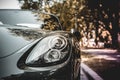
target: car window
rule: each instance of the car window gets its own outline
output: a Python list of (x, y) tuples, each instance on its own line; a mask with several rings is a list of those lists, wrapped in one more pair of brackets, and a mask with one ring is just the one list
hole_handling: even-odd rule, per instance
[(0, 13), (0, 21), (1, 21), (5, 24), (16, 25), (14, 24), (23, 23), (34, 23), (39, 24), (40, 22), (40, 20), (37, 20), (37, 18), (34, 13), (33, 13), (30, 11), (26, 11), (12, 10), (1, 10)]
[(28, 27), (33, 28), (38, 28), (50, 30), (57, 30), (61, 29), (61, 25), (60, 27), (58, 20), (52, 15), (36, 11), (24, 10), (8, 10), (10, 9), (6, 10), (2, 9), (4, 10), (0, 10), (0, 20), (2, 23), (3, 24), (15, 25), (20, 26)]

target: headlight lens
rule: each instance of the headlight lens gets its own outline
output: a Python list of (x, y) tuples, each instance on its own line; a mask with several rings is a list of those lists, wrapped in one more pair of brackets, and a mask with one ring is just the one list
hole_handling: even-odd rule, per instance
[(44, 56), (45, 62), (54, 62), (60, 60), (61, 56), (61, 55), (60, 51), (56, 50), (51, 50)]
[(67, 38), (63, 36), (59, 35), (54, 35), (52, 36), (48, 36), (42, 39), (34, 48), (30, 53), (27, 58), (25, 63), (28, 65), (33, 66), (45, 66), (47, 64), (51, 65), (53, 62), (55, 65), (55, 61), (56, 63), (61, 61), (68, 58), (67, 57), (67, 56), (69, 52), (67, 51), (69, 51), (69, 47)]
[(54, 38), (49, 41), (49, 46), (55, 49), (64, 49), (67, 45), (67, 39), (66, 41), (65, 37), (61, 36), (57, 37), (55, 36)]

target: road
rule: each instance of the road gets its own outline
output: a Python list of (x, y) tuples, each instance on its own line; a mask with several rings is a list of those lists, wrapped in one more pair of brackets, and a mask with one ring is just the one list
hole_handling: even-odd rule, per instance
[[(81, 72), (82, 70), (84, 75), (85, 72), (85, 75), (84, 76), (88, 78), (89, 79), (83, 78), (83, 77), (81, 74), (81, 80), (120, 80), (120, 75), (119, 77), (120, 71), (120, 52), (117, 52), (117, 50), (109, 49), (84, 49), (80, 51), (82, 52), (81, 55), (81, 61), (82, 59), (81, 68), (82, 69)], [(80, 73), (82, 74), (82, 72)]]

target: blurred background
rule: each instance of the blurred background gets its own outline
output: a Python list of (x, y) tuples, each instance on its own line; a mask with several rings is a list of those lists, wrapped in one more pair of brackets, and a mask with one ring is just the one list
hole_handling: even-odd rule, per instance
[[(7, 9), (23, 9), (34, 10), (43, 11), (49, 13), (55, 14), (59, 19), (62, 25), (64, 30), (69, 31), (72, 29), (75, 29), (79, 31), (81, 35), (80, 40), (80, 44), (81, 48), (115, 48), (119, 49), (120, 45), (120, 38), (119, 40), (120, 32), (120, 17), (119, 19), (120, 13), (120, 9), (119, 11), (120, 5), (120, 1), (118, 0), (80, 0), (8, 0), (1, 0), (0, 3), (0, 8)], [(10, 7), (7, 7), (8, 6)]]

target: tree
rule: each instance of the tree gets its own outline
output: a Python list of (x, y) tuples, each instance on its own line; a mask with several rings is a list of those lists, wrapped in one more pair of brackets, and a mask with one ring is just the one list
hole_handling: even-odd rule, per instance
[[(120, 30), (119, 25), (119, 5), (120, 1), (118, 0), (114, 0), (114, 2), (111, 0), (107, 1), (109, 0), (88, 0), (88, 4), (89, 10), (90, 8), (93, 12), (94, 13), (95, 13), (95, 9), (98, 10), (97, 13), (98, 14), (96, 18), (94, 16), (94, 19), (98, 22), (94, 22), (96, 23), (96, 27), (100, 25), (102, 25), (104, 28), (105, 29), (111, 34), (112, 38), (112, 47), (114, 48), (118, 48), (118, 43), (117, 38), (118, 36), (117, 35), (119, 31), (117, 30)], [(104, 23), (102, 24), (98, 23), (100, 22)], [(113, 27), (110, 27), (111, 26)]]

